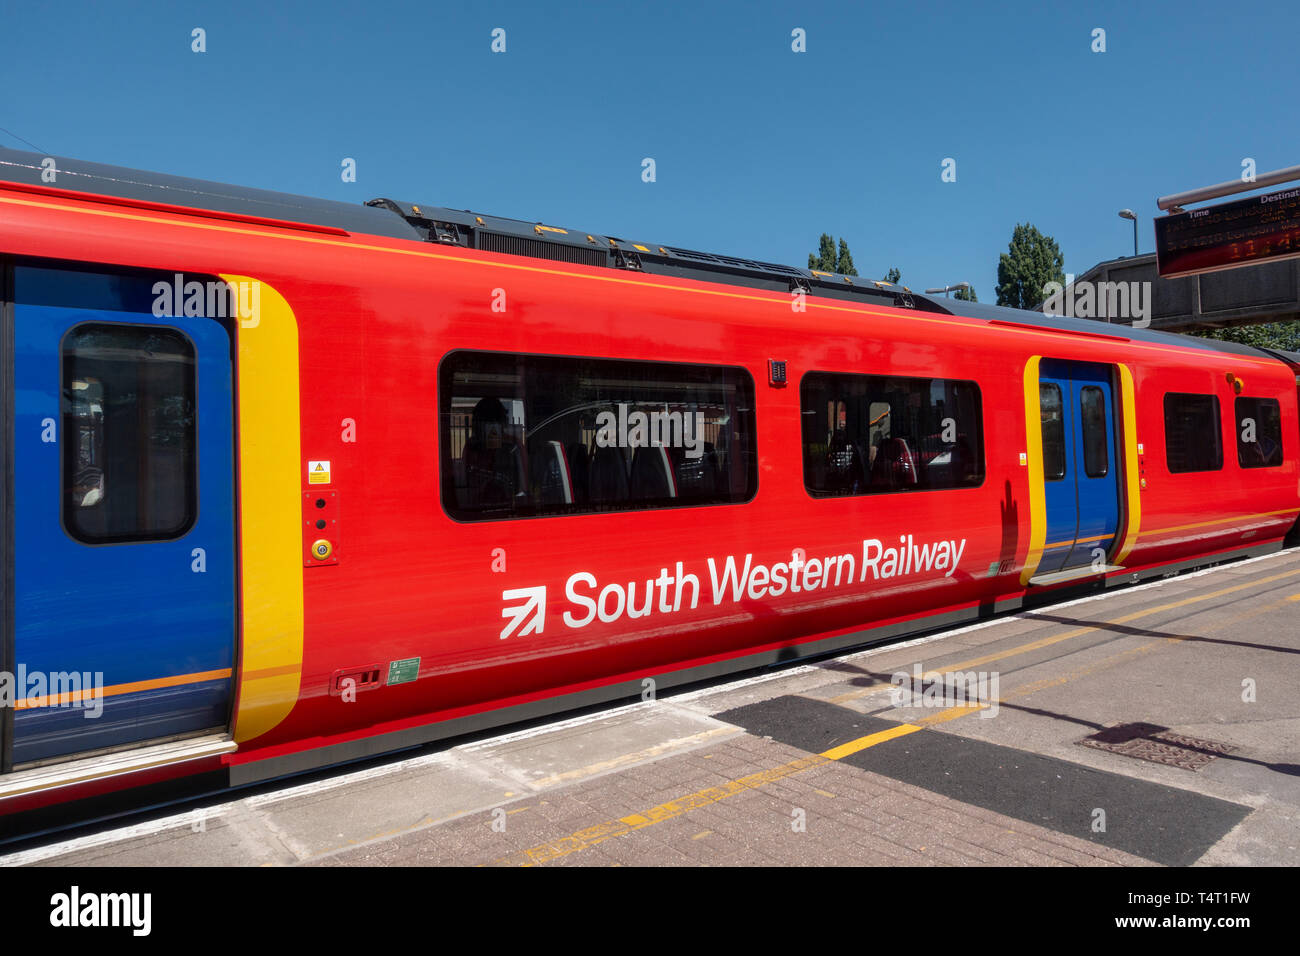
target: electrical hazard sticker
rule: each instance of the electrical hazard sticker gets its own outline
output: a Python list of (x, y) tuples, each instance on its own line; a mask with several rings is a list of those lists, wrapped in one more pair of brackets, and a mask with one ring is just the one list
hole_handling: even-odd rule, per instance
[(330, 471), (331, 461), (309, 461), (308, 470), (308, 478), (309, 484), (327, 484), (331, 482)]

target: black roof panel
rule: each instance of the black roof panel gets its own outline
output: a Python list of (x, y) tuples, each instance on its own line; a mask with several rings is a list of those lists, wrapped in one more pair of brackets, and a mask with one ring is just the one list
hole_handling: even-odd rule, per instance
[[(215, 211), (334, 227), (354, 232), (415, 240), (421, 238), (410, 225), (392, 212), (358, 204), (346, 203), (141, 171), (65, 158), (0, 148), (0, 180), (36, 185), (45, 185), (90, 193)], [(55, 160), (56, 180), (52, 183), (42, 182), (43, 162), (47, 157)]]

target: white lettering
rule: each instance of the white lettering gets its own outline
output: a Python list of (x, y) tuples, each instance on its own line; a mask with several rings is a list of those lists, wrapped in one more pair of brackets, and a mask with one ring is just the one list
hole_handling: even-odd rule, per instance
[(575, 590), (575, 585), (581, 582), (586, 584), (589, 589), (594, 590), (597, 584), (595, 576), (586, 572), (578, 572), (570, 577), (566, 585), (566, 595), (570, 601), (587, 609), (587, 615), (580, 619), (573, 616), (571, 612), (566, 611), (563, 616), (564, 622), (571, 628), (578, 628), (586, 626), (595, 618), (597, 611), (596, 602), (589, 597), (578, 594)]

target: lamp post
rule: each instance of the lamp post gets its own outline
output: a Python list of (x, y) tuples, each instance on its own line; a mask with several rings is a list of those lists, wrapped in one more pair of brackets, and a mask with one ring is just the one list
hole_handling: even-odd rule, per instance
[(1118, 215), (1124, 219), (1132, 220), (1133, 224), (1134, 244), (1134, 256), (1138, 256), (1138, 231), (1137, 218), (1133, 211), (1127, 208), (1119, 211)]

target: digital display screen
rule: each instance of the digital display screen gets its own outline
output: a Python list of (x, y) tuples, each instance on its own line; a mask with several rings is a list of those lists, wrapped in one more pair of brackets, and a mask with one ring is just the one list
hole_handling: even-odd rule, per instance
[(1300, 256), (1300, 187), (1154, 219), (1159, 276), (1168, 277), (1220, 270), (1237, 266)]

